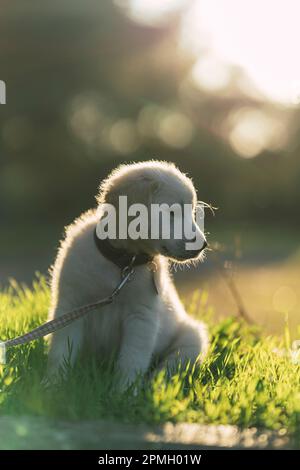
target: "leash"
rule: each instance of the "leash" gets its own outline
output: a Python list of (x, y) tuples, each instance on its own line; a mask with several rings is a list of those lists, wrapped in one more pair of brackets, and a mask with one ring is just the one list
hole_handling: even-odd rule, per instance
[(135, 254), (131, 259), (130, 263), (121, 270), (121, 280), (110, 295), (98, 301), (78, 308), (66, 313), (59, 317), (49, 321), (25, 334), (9, 340), (0, 343), (0, 364), (6, 364), (6, 349), (8, 348), (27, 343), (45, 336), (67, 326), (96, 308), (111, 304), (122, 289), (132, 278), (132, 277), (135, 272), (134, 268), (136, 257)]

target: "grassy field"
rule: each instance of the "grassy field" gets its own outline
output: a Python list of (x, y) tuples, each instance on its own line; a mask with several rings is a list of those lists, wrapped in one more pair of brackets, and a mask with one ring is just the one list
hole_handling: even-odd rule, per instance
[[(106, 418), (127, 422), (161, 423), (169, 420), (175, 422), (191, 422), (213, 424), (235, 424), (241, 427), (255, 426), (277, 430), (281, 429), (300, 438), (300, 364), (293, 362), (289, 356), (279, 354), (276, 350), (291, 348), (289, 329), (285, 328), (281, 339), (277, 337), (262, 337), (256, 328), (248, 326), (231, 317), (214, 323), (205, 292), (201, 294), (195, 292), (189, 308), (191, 314), (204, 317), (210, 326), (211, 351), (201, 370), (192, 374), (181, 371), (170, 380), (161, 372), (156, 378), (138, 385), (138, 393), (119, 394), (111, 387), (113, 372), (97, 366), (95, 362), (79, 366), (70, 375), (67, 383), (44, 390), (40, 382), (45, 370), (47, 346), (43, 340), (10, 350), (8, 354), (8, 365), (1, 366), (0, 383), (0, 415), (29, 415), (70, 420), (90, 420)], [(0, 338), (4, 340), (25, 332), (40, 324), (46, 319), (49, 296), (46, 282), (42, 279), (34, 283), (31, 289), (14, 285), (0, 294)]]

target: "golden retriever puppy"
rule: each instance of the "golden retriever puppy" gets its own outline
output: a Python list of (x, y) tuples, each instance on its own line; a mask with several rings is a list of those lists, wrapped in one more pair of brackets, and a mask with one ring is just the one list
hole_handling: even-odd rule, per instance
[[(66, 360), (73, 365), (78, 354), (93, 355), (101, 360), (114, 359), (118, 372), (120, 389), (124, 389), (135, 381), (138, 374), (145, 374), (153, 364), (160, 368), (166, 366), (173, 370), (181, 363), (184, 367), (187, 363), (201, 362), (208, 349), (208, 337), (205, 325), (189, 317), (179, 299), (169, 273), (169, 259), (182, 262), (198, 258), (207, 245), (205, 237), (195, 220), (196, 194), (192, 181), (173, 165), (165, 162), (151, 161), (119, 166), (101, 185), (97, 200), (99, 209), (87, 212), (68, 227), (52, 271), (52, 303), (48, 319), (53, 319), (73, 309), (96, 301), (109, 295), (120, 281), (122, 271), (135, 256), (133, 276), (110, 305), (100, 308), (51, 335), (47, 379), (57, 377)], [(126, 199), (131, 221), (136, 203), (144, 206), (149, 212), (144, 223), (147, 227), (143, 237), (131, 237), (120, 235), (119, 228), (123, 229), (124, 210), (119, 207), (120, 196)], [(98, 231), (106, 214), (105, 206), (109, 204), (116, 209), (117, 234), (105, 240), (100, 239)], [(161, 205), (160, 217), (169, 215), (170, 236), (164, 237), (160, 226), (156, 236), (151, 237), (151, 209)], [(191, 234), (174, 237), (174, 229), (177, 216), (169, 208), (174, 204), (187, 208), (178, 223), (188, 222)], [(187, 250), (187, 243), (197, 239), (198, 245)]]

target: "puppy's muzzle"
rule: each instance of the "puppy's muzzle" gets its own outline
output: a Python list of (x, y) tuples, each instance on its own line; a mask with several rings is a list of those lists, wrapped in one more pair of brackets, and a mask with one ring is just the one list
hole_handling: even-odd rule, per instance
[[(208, 247), (208, 244), (206, 240), (204, 240), (203, 243), (202, 247), (200, 249), (192, 250), (186, 250), (187, 259), (191, 259), (196, 258)], [(196, 235), (191, 241), (191, 242), (195, 242), (196, 240)]]

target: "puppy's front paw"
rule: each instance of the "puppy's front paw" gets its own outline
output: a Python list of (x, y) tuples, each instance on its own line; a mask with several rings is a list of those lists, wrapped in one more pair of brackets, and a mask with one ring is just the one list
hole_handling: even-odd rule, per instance
[(44, 389), (48, 389), (53, 386), (56, 386), (62, 383), (62, 378), (58, 375), (57, 374), (53, 375), (47, 375), (49, 374), (45, 375), (41, 381), (41, 384)]
[(47, 371), (41, 382), (41, 383), (44, 388), (48, 388), (52, 386), (56, 386), (61, 384), (65, 381), (67, 377), (67, 373), (61, 368), (59, 369), (47, 370)]
[(123, 384), (119, 387), (118, 391), (121, 393), (129, 392), (131, 394), (135, 397), (137, 397), (139, 393), (139, 387), (138, 385), (128, 384)]
[(135, 394), (135, 397), (137, 394), (138, 387), (136, 384), (133, 388), (133, 384), (136, 382), (137, 376), (136, 374), (131, 374), (133, 375), (122, 373), (118, 373), (118, 374), (115, 381), (115, 388), (118, 392), (123, 393), (128, 391), (132, 389), (137, 391), (133, 393)]

